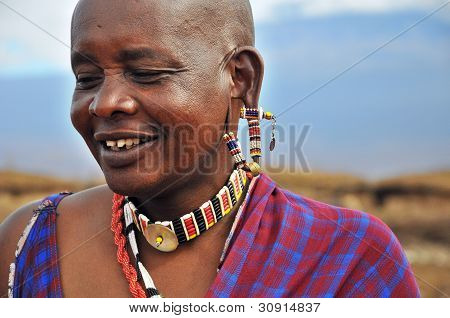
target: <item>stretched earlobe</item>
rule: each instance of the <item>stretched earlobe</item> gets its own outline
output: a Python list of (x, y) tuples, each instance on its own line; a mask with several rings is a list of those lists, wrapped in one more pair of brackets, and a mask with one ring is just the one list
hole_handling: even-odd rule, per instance
[(230, 69), (233, 85), (231, 92), (232, 98), (242, 99), (245, 105), (256, 105), (257, 107), (264, 74), (264, 62), (258, 51), (253, 47), (245, 46), (247, 47), (239, 47), (236, 51), (230, 63), (231, 71)]

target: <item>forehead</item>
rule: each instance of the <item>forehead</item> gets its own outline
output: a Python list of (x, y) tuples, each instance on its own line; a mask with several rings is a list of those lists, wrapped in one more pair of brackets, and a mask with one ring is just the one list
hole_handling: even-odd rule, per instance
[[(74, 45), (81, 41), (86, 39), (95, 40), (100, 40), (107, 35), (108, 38), (117, 38), (126, 37), (127, 40), (132, 41), (138, 40), (141, 37), (161, 37), (171, 32), (163, 26), (168, 17), (162, 6), (161, 2), (153, 1), (126, 1), (110, 0), (106, 1), (96, 0), (88, 0), (86, 1), (80, 1), (74, 13), (72, 27), (72, 41)], [(176, 21), (169, 21), (173, 26)], [(176, 16), (171, 17), (176, 20)]]
[(87, 48), (91, 49), (95, 48), (106, 47), (113, 49), (127, 47), (151, 47), (155, 52), (159, 51), (163, 54), (170, 53), (181, 57), (200, 49), (211, 50), (210, 41), (205, 41), (204, 25), (202, 25), (202, 17), (196, 14), (196, 10), (189, 10), (180, 7), (180, 2), (171, 0), (150, 0), (140, 1), (106, 0), (81, 0), (74, 13), (72, 28), (72, 47), (77, 51), (82, 51)]

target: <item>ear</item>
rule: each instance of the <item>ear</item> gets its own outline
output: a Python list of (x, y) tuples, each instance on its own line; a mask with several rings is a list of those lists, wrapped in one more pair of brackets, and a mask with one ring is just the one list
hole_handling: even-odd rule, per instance
[(237, 49), (229, 64), (232, 70), (230, 70), (232, 81), (231, 97), (234, 99), (239, 99), (243, 101), (246, 106), (257, 107), (263, 80), (264, 72), (264, 62), (258, 51), (254, 47), (246, 46), (237, 48)]

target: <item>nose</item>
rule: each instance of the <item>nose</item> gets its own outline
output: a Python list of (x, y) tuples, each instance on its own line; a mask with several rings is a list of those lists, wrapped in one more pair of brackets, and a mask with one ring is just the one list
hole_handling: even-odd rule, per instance
[(107, 118), (119, 113), (131, 115), (135, 114), (137, 111), (137, 102), (131, 95), (131, 90), (125, 82), (114, 76), (106, 76), (101, 87), (97, 92), (93, 100), (89, 106), (89, 113), (94, 116)]

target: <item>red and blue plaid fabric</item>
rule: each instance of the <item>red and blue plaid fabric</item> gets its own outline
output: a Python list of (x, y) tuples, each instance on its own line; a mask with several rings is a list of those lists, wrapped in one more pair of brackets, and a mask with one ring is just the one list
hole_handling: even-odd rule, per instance
[(39, 213), (37, 218), (27, 237), (20, 253), (17, 257), (15, 264), (16, 268), (14, 278), (13, 297), (30, 298), (35, 298), (50, 297), (48, 298), (62, 297), (62, 293), (60, 280), (57, 251), (56, 238), (56, 218), (57, 214), (56, 209), (60, 201), (70, 193), (63, 192), (58, 194), (54, 194), (44, 199), (41, 203), (39, 207), (34, 213)]
[[(336, 207), (293, 194), (276, 186), (274, 182), (263, 174), (256, 181), (230, 243), (225, 259), (206, 297), (409, 297), (419, 297), (419, 290), (410, 266), (397, 239), (389, 228), (377, 218), (363, 212)], [(56, 249), (56, 206), (63, 196), (54, 195), (49, 198), (52, 204), (42, 212), (32, 229), (20, 255), (16, 261), (16, 274), (14, 284), (14, 297), (62, 297)]]
[(293, 194), (276, 186), (274, 182), (262, 174), (253, 189), (250, 200), (230, 244), (230, 248), (223, 264), (213, 284), (207, 293), (207, 297), (310, 297), (314, 298), (331, 297), (419, 297), (419, 290), (410, 266), (397, 239), (390, 229), (378, 219), (363, 212), (332, 206)]

